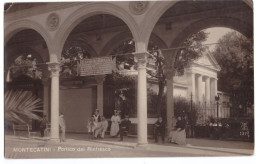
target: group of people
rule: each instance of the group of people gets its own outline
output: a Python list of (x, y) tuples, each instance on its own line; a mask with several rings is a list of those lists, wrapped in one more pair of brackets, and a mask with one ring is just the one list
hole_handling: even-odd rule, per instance
[[(183, 145), (187, 144), (186, 143), (186, 133), (185, 131), (186, 121), (179, 116), (177, 118), (176, 126), (173, 127), (170, 132), (168, 137), (168, 141), (172, 143)], [(158, 137), (160, 134), (163, 144), (165, 140), (165, 134), (166, 126), (165, 128), (166, 123), (165, 122), (162, 118), (163, 117), (159, 117), (155, 124), (154, 125), (154, 136), (156, 144), (158, 141)]]
[[(98, 109), (96, 109), (94, 114), (92, 116), (88, 121), (87, 128), (89, 133), (93, 134), (93, 135), (95, 139), (99, 138), (104, 139), (105, 135), (105, 133), (107, 130), (109, 125), (108, 122), (105, 117), (100, 115)], [(124, 119), (121, 119), (120, 114), (119, 116), (119, 111), (115, 110), (114, 114), (111, 118), (110, 136), (112, 137), (116, 137), (120, 136), (120, 141), (123, 141), (123, 137), (127, 132), (128, 134), (129, 130), (131, 123), (128, 116), (126, 115)], [(177, 118), (176, 126), (173, 127), (170, 132), (168, 137), (168, 141), (172, 143), (183, 145), (186, 144), (186, 134), (185, 129), (186, 123), (185, 119), (181, 119), (183, 118), (179, 116)], [(163, 117), (159, 117), (157, 121), (155, 122), (154, 127), (154, 137), (156, 144), (158, 141), (158, 137), (161, 136), (162, 141), (164, 144), (165, 140), (166, 122), (161, 118)], [(61, 112), (60, 114), (59, 119), (59, 125), (61, 134), (60, 137), (60, 142), (65, 142), (65, 137), (66, 125), (65, 121), (64, 116)], [(44, 137), (44, 133), (48, 122), (45, 114), (40, 122), (40, 132), (42, 137)]]
[[(108, 126), (108, 122), (105, 117), (100, 115), (98, 110), (97, 108), (95, 112), (93, 115), (89, 120), (87, 126), (89, 134), (90, 133), (94, 134), (94, 138), (96, 139), (99, 138), (103, 139), (105, 137), (105, 133), (107, 130)], [(128, 132), (131, 122), (129, 119), (130, 118), (126, 115), (124, 119), (121, 119), (120, 114), (119, 116), (119, 111), (115, 110), (114, 113), (114, 114), (111, 118), (110, 136), (113, 137), (118, 137), (120, 134), (120, 141), (123, 141), (123, 138), (124, 134)]]

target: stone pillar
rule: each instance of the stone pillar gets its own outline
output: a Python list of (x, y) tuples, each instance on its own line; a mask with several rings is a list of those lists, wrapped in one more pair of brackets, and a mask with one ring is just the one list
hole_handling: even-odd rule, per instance
[(51, 74), (50, 77), (51, 75), (51, 139), (54, 140), (59, 140), (59, 76), (60, 66), (58, 62), (50, 62), (52, 63), (48, 63), (48, 68)]
[(215, 96), (217, 96), (217, 80), (215, 78), (211, 78), (210, 80), (210, 84), (211, 96), (211, 101), (214, 102), (215, 100)]
[(197, 89), (198, 93), (198, 102), (202, 103), (202, 76), (198, 74), (197, 77), (198, 75), (197, 81), (198, 79), (198, 91)]
[(97, 109), (99, 109), (100, 115), (103, 115), (103, 82), (105, 78), (105, 75), (99, 75), (95, 76), (95, 77), (97, 84)]
[(174, 103), (173, 90), (174, 88), (173, 83), (174, 71), (175, 73), (174, 66), (175, 56), (177, 55), (177, 51), (175, 50), (170, 49), (168, 50), (163, 50), (162, 53), (165, 59), (165, 65), (164, 70), (166, 77), (166, 86), (167, 90), (166, 95), (166, 110), (167, 128), (167, 132), (166, 136), (168, 135), (173, 127), (176, 123), (176, 120), (174, 116)]
[(42, 78), (43, 88), (43, 109), (44, 113), (48, 119), (48, 120), (50, 119), (49, 108), (49, 80), (48, 78), (44, 78), (43, 80)]
[(138, 132), (137, 130), (138, 136), (138, 146), (142, 146), (147, 144), (148, 143), (147, 140), (147, 82), (146, 69), (147, 59), (148, 53), (146, 52), (142, 52), (144, 53), (135, 53), (135, 58), (138, 63), (138, 73), (137, 92), (137, 107), (138, 127)]
[(209, 103), (210, 101), (210, 78), (209, 77), (205, 77), (205, 94), (206, 102)]
[(195, 82), (196, 78), (195, 80), (196, 77), (194, 73), (191, 73), (191, 91), (192, 97), (194, 102), (196, 102), (196, 84)]
[(173, 83), (173, 74), (172, 70), (169, 70), (169, 71), (166, 76), (166, 85), (167, 89), (166, 96), (167, 96), (166, 99), (166, 110), (167, 126), (167, 135), (166, 135), (167, 137), (173, 127), (175, 126), (176, 122), (175, 118), (174, 117), (174, 109), (173, 98), (174, 100), (173, 93), (173, 88), (174, 90)]

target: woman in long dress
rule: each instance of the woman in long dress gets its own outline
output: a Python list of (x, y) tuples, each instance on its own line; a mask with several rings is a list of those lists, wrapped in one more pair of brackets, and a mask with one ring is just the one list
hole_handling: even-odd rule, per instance
[(116, 113), (111, 117), (111, 121), (112, 123), (111, 122), (110, 136), (112, 137), (116, 137), (118, 135), (119, 129), (120, 117), (118, 111), (115, 110), (114, 112)]
[(184, 119), (183, 120), (180, 116), (176, 119), (178, 119), (176, 123), (176, 126), (174, 130), (172, 131), (171, 132), (169, 136), (169, 141), (173, 143), (181, 145), (185, 145), (186, 143), (186, 134), (185, 129), (186, 123)]

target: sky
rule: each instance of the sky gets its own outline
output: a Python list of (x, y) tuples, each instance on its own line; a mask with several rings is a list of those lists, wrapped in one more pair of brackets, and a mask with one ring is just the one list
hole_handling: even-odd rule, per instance
[[(207, 40), (202, 44), (206, 44), (217, 43), (219, 39), (227, 33), (233, 31), (233, 30), (229, 28), (219, 27), (212, 27), (214, 28), (209, 28), (204, 31), (207, 33), (209, 33)], [(210, 45), (209, 48), (211, 50), (213, 50), (215, 46), (216, 45)]]

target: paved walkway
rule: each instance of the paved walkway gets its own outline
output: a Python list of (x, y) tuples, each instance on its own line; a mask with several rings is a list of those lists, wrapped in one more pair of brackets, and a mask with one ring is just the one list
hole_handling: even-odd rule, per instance
[[(41, 138), (28, 139), (22, 138), (18, 139), (18, 138), (11, 135), (6, 135), (5, 140), (5, 157), (10, 158), (52, 158), (95, 157), (167, 157), (200, 156), (247, 156), (253, 154), (254, 144), (249, 142), (229, 141), (225, 141), (202, 139), (187, 139), (187, 145), (183, 146), (167, 143), (163, 144), (161, 143), (155, 144), (153, 140), (149, 139), (149, 144), (144, 147), (138, 147), (136, 144), (137, 138), (127, 137), (123, 142), (119, 140), (118, 142), (119, 138), (107, 138), (103, 140), (96, 140), (90, 139), (89, 135), (83, 134), (67, 134), (67, 138), (66, 142), (62, 143), (45, 140)], [(25, 150), (21, 148), (46, 148), (50, 150), (49, 152), (33, 153), (28, 153), (29, 149)], [(33, 152), (37, 149), (32, 149)]]

